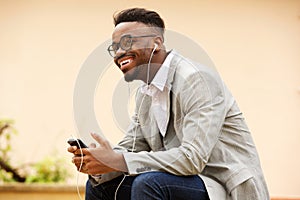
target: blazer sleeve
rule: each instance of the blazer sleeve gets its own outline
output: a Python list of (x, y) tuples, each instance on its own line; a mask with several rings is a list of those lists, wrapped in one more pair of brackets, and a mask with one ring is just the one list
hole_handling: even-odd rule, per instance
[[(128, 129), (124, 138), (120, 141), (118, 145), (114, 147), (114, 151), (122, 153), (127, 152), (149, 151), (150, 151), (150, 148), (148, 144), (143, 136), (141, 132), (139, 123), (137, 115), (138, 109), (136, 109)], [(103, 183), (111, 180), (123, 174), (123, 172), (109, 172), (111, 173), (102, 174), (101, 176), (97, 177), (89, 176), (90, 183), (94, 186), (96, 186)], [(136, 95), (136, 101), (137, 107), (141, 102), (139, 97), (142, 95), (138, 91)]]
[(182, 135), (181, 145), (164, 151), (131, 153), (133, 152), (124, 153), (124, 157), (130, 174), (137, 174), (150, 171), (163, 171), (178, 175), (186, 175), (199, 174), (203, 170), (218, 139), (225, 116), (226, 112), (226, 105), (223, 84), (220, 78), (215, 73), (198, 71), (183, 77), (177, 78), (182, 80), (176, 83), (176, 105), (172, 105), (180, 110), (182, 118), (173, 123), (181, 123), (173, 125), (179, 128)]

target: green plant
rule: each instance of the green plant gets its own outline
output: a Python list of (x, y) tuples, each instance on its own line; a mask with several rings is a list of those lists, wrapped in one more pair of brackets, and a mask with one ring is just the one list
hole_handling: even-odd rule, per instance
[(62, 158), (60, 158), (56, 156), (47, 156), (42, 160), (32, 165), (33, 172), (28, 177), (27, 175), (26, 182), (29, 183), (37, 182), (42, 183), (51, 183), (55, 182), (56, 183), (61, 182), (65, 182), (66, 179), (71, 175), (67, 169), (66, 165), (66, 161)]
[[(14, 125), (14, 121), (7, 119), (0, 119), (0, 182), (24, 182), (31, 183), (35, 182), (44, 183), (50, 183), (65, 182), (71, 174), (69, 173), (66, 161), (64, 159), (57, 156), (57, 153), (51, 156), (47, 156), (42, 160), (33, 164), (24, 164), (17, 168), (13, 168), (10, 162), (11, 153), (12, 149), (11, 141), (12, 135), (16, 135), (17, 131)], [(22, 169), (23, 175), (20, 175), (19, 171), (21, 171)]]
[(9, 157), (8, 155), (12, 148), (11, 147), (11, 138), (13, 134), (17, 134), (17, 132), (15, 128), (14, 127), (14, 121), (9, 119), (3, 119), (1, 120), (0, 121), (0, 134), (1, 138), (0, 147), (0, 155), (3, 161), (7, 162), (9, 161)]
[(15, 169), (11, 166), (10, 161), (10, 153), (12, 149), (11, 143), (11, 139), (12, 135), (18, 134), (14, 126), (14, 121), (9, 119), (1, 119), (0, 122), (0, 180), (4, 181), (5, 182), (14, 182), (12, 181), (24, 182), (25, 178), (18, 173), (17, 169)]

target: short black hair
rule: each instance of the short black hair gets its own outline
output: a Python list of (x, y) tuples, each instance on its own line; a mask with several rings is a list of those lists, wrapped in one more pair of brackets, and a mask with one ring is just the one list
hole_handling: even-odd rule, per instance
[(124, 10), (114, 15), (113, 20), (114, 18), (114, 25), (116, 26), (121, 23), (124, 22), (140, 22), (150, 26), (158, 27), (160, 29), (162, 36), (163, 36), (165, 29), (165, 25), (163, 20), (159, 15), (159, 14), (154, 11), (147, 10), (143, 8), (130, 8), (125, 10)]

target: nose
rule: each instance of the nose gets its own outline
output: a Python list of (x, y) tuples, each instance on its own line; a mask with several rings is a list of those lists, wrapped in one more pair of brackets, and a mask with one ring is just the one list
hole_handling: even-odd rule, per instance
[(114, 57), (116, 58), (126, 53), (125, 49), (124, 51), (120, 46), (115, 52), (115, 56)]

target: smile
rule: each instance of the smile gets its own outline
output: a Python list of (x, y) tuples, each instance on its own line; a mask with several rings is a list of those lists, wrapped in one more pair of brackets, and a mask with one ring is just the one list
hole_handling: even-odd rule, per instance
[(130, 59), (122, 60), (124, 61), (120, 62), (120, 65), (121, 67), (127, 64), (131, 63), (132, 59), (131, 57)]
[(133, 57), (127, 57), (126, 59), (122, 59), (119, 63), (119, 65), (120, 69), (124, 72), (129, 70), (127, 69), (130, 69), (130, 64), (132, 63), (133, 59)]

